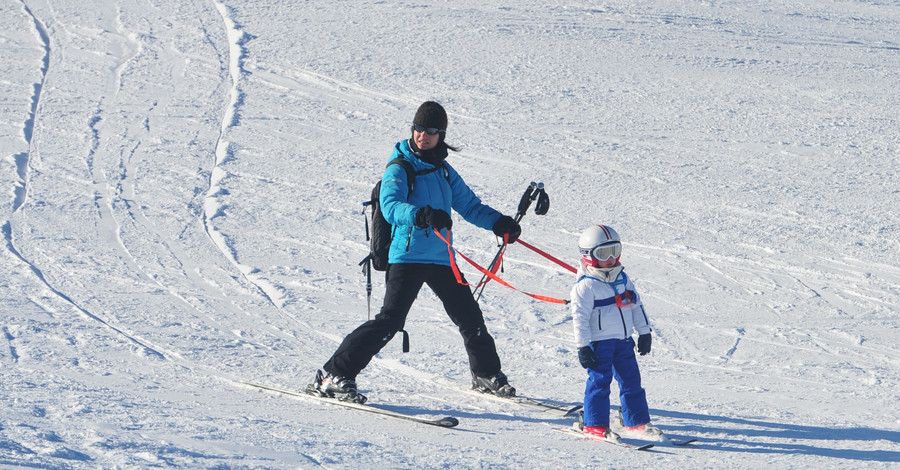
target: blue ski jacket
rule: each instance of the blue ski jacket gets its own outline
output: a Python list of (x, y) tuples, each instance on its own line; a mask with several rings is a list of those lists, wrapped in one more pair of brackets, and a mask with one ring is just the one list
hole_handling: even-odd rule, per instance
[[(443, 169), (416, 176), (413, 192), (409, 193), (406, 172), (401, 165), (391, 165), (386, 168), (382, 180), (380, 194), (380, 204), (383, 215), (392, 226), (392, 240), (389, 252), (389, 263), (415, 263), (451, 265), (447, 245), (435, 235), (432, 228), (419, 228), (415, 226), (415, 216), (418, 209), (427, 206), (452, 214), (451, 208), (469, 222), (479, 227), (490, 230), (502, 213), (482, 203), (456, 171), (445, 160)], [(389, 161), (400, 156), (409, 161), (415, 171), (434, 169), (433, 165), (419, 159), (410, 147), (408, 139), (397, 143)]]

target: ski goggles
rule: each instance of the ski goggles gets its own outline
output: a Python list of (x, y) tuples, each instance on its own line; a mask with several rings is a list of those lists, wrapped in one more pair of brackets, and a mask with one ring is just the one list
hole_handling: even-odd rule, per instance
[(423, 125), (413, 124), (413, 129), (418, 132), (423, 132), (429, 135), (436, 135), (445, 132), (445, 129), (441, 129), (422, 126)]
[(613, 258), (618, 258), (621, 254), (622, 250), (622, 246), (620, 242), (612, 242), (594, 247), (591, 251), (591, 256), (598, 261), (604, 261)]

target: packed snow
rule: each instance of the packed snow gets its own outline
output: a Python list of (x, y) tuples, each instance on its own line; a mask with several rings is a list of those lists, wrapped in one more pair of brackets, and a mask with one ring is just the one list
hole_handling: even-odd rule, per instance
[[(4, 244), (0, 269), (0, 466), (34, 468), (897, 468), (900, 461), (900, 211), (900, 97), (900, 5), (890, 0), (707, 1), (653, 0), (404, 1), (0, 0), (0, 180)], [(424, 100), (439, 100), (451, 115), (447, 141), (463, 148), (448, 159), (485, 203), (511, 215), (529, 182), (543, 182), (551, 201), (547, 215), (525, 214), (522, 239), (570, 264), (577, 263), (577, 235), (590, 224), (611, 224), (624, 238), (623, 263), (642, 295), (654, 328), (653, 351), (639, 360), (654, 423), (673, 439), (698, 439), (686, 449), (662, 444), (639, 453), (552, 431), (573, 421), (457, 390), (442, 379), (467, 385), (470, 373), (459, 335), (433, 294), (424, 288), (407, 321), (412, 350), (405, 354), (395, 339), (357, 379), (374, 406), (429, 417), (455, 416), (461, 425), (445, 429), (354, 411), (309, 398), (275, 394), (240, 385), (247, 380), (298, 391), (304, 388), (346, 334), (379, 310), (384, 280), (375, 274), (370, 307), (359, 262), (367, 253), (361, 204)], [(568, 307), (540, 301), (491, 281), (480, 302), (511, 383), (524, 395), (569, 405), (581, 402), (586, 373), (578, 363)], [(501, 277), (522, 291), (564, 299), (575, 280), (570, 272), (515, 243), (507, 251)], [(454, 247), (485, 265), (497, 251), (496, 237), (454, 216)], [(475, 267), (460, 263), (470, 282), (481, 278)]]

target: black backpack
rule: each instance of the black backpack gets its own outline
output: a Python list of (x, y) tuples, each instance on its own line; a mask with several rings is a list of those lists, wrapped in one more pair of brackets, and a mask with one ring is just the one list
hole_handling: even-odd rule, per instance
[[(370, 200), (363, 203), (364, 208), (371, 207), (371, 221), (366, 218), (366, 234), (370, 247), (370, 252), (359, 265), (370, 262), (372, 268), (378, 271), (386, 271), (388, 267), (388, 257), (392, 236), (392, 225), (386, 221), (382, 213), (380, 205), (380, 195), (381, 181), (379, 180), (372, 189)], [(396, 164), (401, 165), (407, 173), (408, 195), (414, 191), (416, 176), (431, 173), (442, 169), (445, 177), (449, 183), (449, 171), (443, 163), (436, 167), (416, 172), (408, 161), (402, 157), (397, 157), (389, 162), (386, 167)]]

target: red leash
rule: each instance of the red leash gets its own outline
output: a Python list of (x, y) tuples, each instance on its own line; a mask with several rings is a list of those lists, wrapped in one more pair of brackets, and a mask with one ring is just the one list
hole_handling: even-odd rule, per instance
[(573, 273), (577, 273), (577, 269), (573, 266), (569, 265), (547, 253), (527, 243), (520, 238), (515, 241), (521, 244), (527, 248), (543, 256), (549, 260), (555, 262), (555, 263)]
[[(503, 244), (494, 261), (493, 268), (489, 269), (492, 273), (496, 275), (502, 265), (503, 256), (505, 255), (506, 249), (508, 246), (508, 234), (504, 234), (503, 239)], [(483, 277), (483, 280), (476, 286), (475, 291), (476, 291), (487, 283), (491, 278), (489, 277)]]
[(476, 263), (459, 251), (453, 248), (449, 240), (450, 230), (446, 239), (438, 230), (434, 230), (438, 237), (446, 243), (448, 247), (448, 252), (450, 259), (451, 266), (458, 283), (466, 285), (470, 285), (463, 281), (457, 265), (454, 258), (453, 254), (456, 253), (482, 273), (488, 277), (500, 283), (505, 286), (518, 291), (535, 299), (551, 303), (568, 304), (568, 300), (559, 299), (551, 297), (534, 294), (523, 291), (511, 285), (499, 277), (494, 273), (484, 268)]

